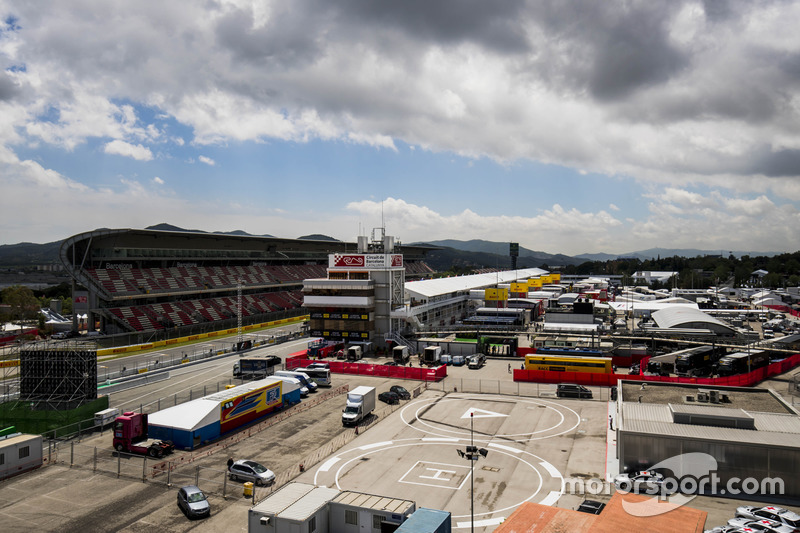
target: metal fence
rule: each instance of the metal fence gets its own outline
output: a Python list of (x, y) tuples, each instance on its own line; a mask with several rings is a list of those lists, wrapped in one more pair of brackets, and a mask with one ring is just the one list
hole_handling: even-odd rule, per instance
[[(197, 464), (198, 460), (223, 451), (242, 440), (253, 436), (270, 427), (335, 396), (346, 393), (349, 387), (343, 386), (332, 390), (319, 397), (295, 406), (287, 411), (196, 451), (157, 459), (139, 455), (116, 452), (110, 446), (100, 448), (75, 441), (49, 441), (44, 450), (45, 464), (62, 464), (137, 482), (161, 484), (171, 487), (192, 484), (202, 487), (204, 492), (225, 497), (244, 496), (245, 491), (242, 483), (229, 481), (227, 471), (216, 467), (208, 467)], [(277, 473), (275, 482), (268, 486), (254, 487), (250, 496), (254, 503), (263, 499), (308, 469), (350, 442), (377, 422), (402, 407), (402, 403), (378, 407), (377, 411), (354, 428), (345, 429), (336, 437), (325, 443), (303, 458), (296, 465)], [(414, 398), (422, 392), (424, 385), (410, 391)]]
[[(429, 382), (424, 385), (426, 389), (448, 392), (490, 394), (525, 397), (555, 398), (557, 385), (553, 384), (530, 382), (515, 382), (503, 380), (491, 380), (468, 378), (458, 378), (449, 376), (440, 382)], [(581, 400), (588, 401), (606, 401), (610, 399), (611, 391), (610, 387), (588, 387), (592, 392), (592, 398)]]

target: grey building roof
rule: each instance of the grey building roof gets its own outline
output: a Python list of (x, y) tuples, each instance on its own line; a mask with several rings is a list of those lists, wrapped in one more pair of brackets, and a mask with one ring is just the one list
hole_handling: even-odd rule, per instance
[(667, 404), (623, 403), (623, 415), (618, 422), (620, 433), (636, 433), (674, 438), (731, 442), (739, 443), (743, 445), (752, 444), (800, 449), (800, 417), (790, 414), (747, 412), (740, 409), (712, 406), (685, 405), (673, 406), (687, 412), (694, 412), (698, 414), (722, 414), (727, 413), (737, 416), (744, 414), (754, 419), (755, 430), (741, 429), (713, 426), (673, 423), (671, 406)]
[(311, 491), (302, 496), (294, 503), (279, 513), (278, 516), (282, 519), (297, 521), (304, 521), (316, 513), (321, 508), (336, 497), (340, 491), (336, 489), (324, 487), (316, 487)]
[(398, 514), (403, 514), (415, 507), (415, 502), (407, 500), (348, 491), (343, 491), (331, 501), (332, 502), (380, 511), (385, 511)]
[(298, 500), (313, 490), (315, 485), (297, 482), (293, 482), (283, 487), (260, 502), (250, 510), (254, 512), (276, 515), (293, 504)]

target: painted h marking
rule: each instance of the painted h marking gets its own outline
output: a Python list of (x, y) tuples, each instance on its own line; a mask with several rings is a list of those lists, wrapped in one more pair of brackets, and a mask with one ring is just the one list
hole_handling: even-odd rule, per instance
[(441, 472), (442, 473), (455, 474), (455, 471), (447, 470), (443, 470), (434, 468), (426, 467), (426, 470), (436, 471), (436, 475), (432, 476), (419, 475), (420, 478), (425, 479), (448, 481), (452, 478), (449, 477), (440, 477)]

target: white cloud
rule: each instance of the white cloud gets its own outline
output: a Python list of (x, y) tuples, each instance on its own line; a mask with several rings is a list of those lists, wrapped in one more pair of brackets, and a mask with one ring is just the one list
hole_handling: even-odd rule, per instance
[[(728, 3), (720, 12), (694, 0), (667, 2), (504, 3), (490, 7), (477, 4), (456, 19), (432, 4), (406, 11), (389, 2), (369, 5), (302, 0), (281, 5), (231, 1), (193, 4), (115, 4), (92, 0), (73, 2), (15, 2), (18, 29), (1, 22), (0, 60), (7, 69), (0, 86), (0, 166), (17, 196), (3, 194), (3, 203), (24, 202), (36, 185), (67, 192), (77, 205), (84, 205), (83, 197), (106, 198), (119, 210), (139, 211), (123, 196), (134, 191), (157, 207), (170, 194), (165, 183), (180, 189), (187, 159), (185, 145), (218, 145), (214, 160), (202, 155), (196, 160), (220, 168), (234, 149), (280, 141), (310, 144), (332, 142), (370, 147), (389, 164), (409, 152), (420, 161), (433, 152), (446, 152), (463, 169), (477, 172), (486, 158), (510, 166), (522, 159), (572, 169), (588, 181), (622, 177), (651, 192), (629, 203), (609, 194), (592, 202), (577, 202), (578, 189), (539, 202), (546, 207), (525, 216), (503, 216), (503, 208), (484, 212), (463, 208), (459, 174), (433, 174), (451, 190), (420, 205), (389, 198), (392, 222), (417, 238), (513, 238), (532, 248), (577, 253), (589, 250), (710, 244), (729, 239), (773, 249), (800, 248), (795, 227), (800, 196), (800, 108), (793, 57), (800, 57), (800, 39), (792, 26), (800, 16), (800, 2)], [(132, 172), (119, 171), (126, 181), (101, 189), (87, 178), (64, 175), (56, 169), (68, 168), (51, 151), (95, 150), (95, 142), (104, 152), (146, 162), (156, 159), (177, 165), (158, 169), (159, 177), (145, 183), (158, 193), (138, 189)], [(303, 219), (252, 216), (281, 228), (340, 229), (345, 239), (358, 221), (345, 213), (376, 217), (376, 204), (356, 201), (335, 222), (305, 213)], [(511, 184), (515, 191), (540, 191), (552, 182), (540, 176)], [(500, 170), (486, 174), (487, 187), (501, 187)], [(197, 228), (190, 206), (175, 213)], [(83, 226), (108, 226), (87, 212)], [(230, 225), (245, 228), (246, 219), (230, 217)], [(282, 204), (286, 215), (303, 207)], [(95, 178), (109, 184), (109, 175)]]
[(133, 145), (124, 141), (119, 140), (115, 140), (107, 143), (104, 147), (104, 153), (118, 155), (132, 158), (141, 161), (149, 161), (153, 159), (153, 155), (149, 148), (139, 145)]

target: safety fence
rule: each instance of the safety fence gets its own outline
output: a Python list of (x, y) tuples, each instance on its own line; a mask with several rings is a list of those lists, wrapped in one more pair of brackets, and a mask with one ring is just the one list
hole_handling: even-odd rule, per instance
[[(379, 364), (373, 364), (358, 362), (325, 361), (329, 366), (331, 373), (351, 374), (378, 377), (424, 381), (439, 381), (447, 377), (447, 366), (431, 367), (396, 366)], [(313, 363), (318, 363), (318, 360), (306, 359), (305, 353), (287, 357), (285, 363), (287, 369), (301, 368)]]
[[(381, 406), (375, 412), (353, 428), (343, 428), (340, 434), (319, 446), (311, 453), (301, 458), (294, 466), (276, 473), (275, 483), (262, 487), (256, 486), (248, 493), (242, 483), (232, 481), (228, 478), (227, 471), (218, 465), (206, 466), (199, 464), (198, 460), (225, 451), (233, 445), (322, 402), (347, 392), (350, 387), (342, 386), (327, 392), (310, 401), (299, 404), (280, 414), (194, 452), (179, 452), (172, 456), (158, 458), (115, 452), (111, 446), (100, 448), (75, 441), (51, 441), (44, 449), (45, 464), (60, 464), (139, 482), (162, 484), (169, 487), (193, 484), (202, 488), (204, 492), (221, 496), (225, 498), (246, 496), (256, 502), (261, 500), (354, 439), (382, 419), (402, 407), (403, 403)], [(421, 389), (415, 389), (412, 393), (414, 397), (419, 395)]]
[[(787, 358), (754, 370), (748, 373), (731, 376), (702, 378), (698, 377), (682, 377), (629, 374), (566, 372), (533, 370), (515, 369), (513, 375), (514, 382), (563, 383), (572, 383), (584, 385), (603, 386), (614, 386), (619, 379), (672, 383), (723, 386), (751, 386), (772, 377), (785, 373), (800, 365), (800, 354), (795, 354)], [(644, 359), (642, 368), (647, 367)]]
[[(556, 398), (556, 384), (541, 382), (512, 382), (505, 380), (490, 380), (470, 378), (457, 378), (450, 376), (439, 382), (425, 383), (424, 387), (429, 390), (434, 390), (449, 393), (466, 393), (491, 394), (532, 398)], [(594, 400), (607, 401), (610, 396), (610, 390), (606, 387), (601, 387), (594, 391), (592, 398), (582, 399), (587, 401)]]

